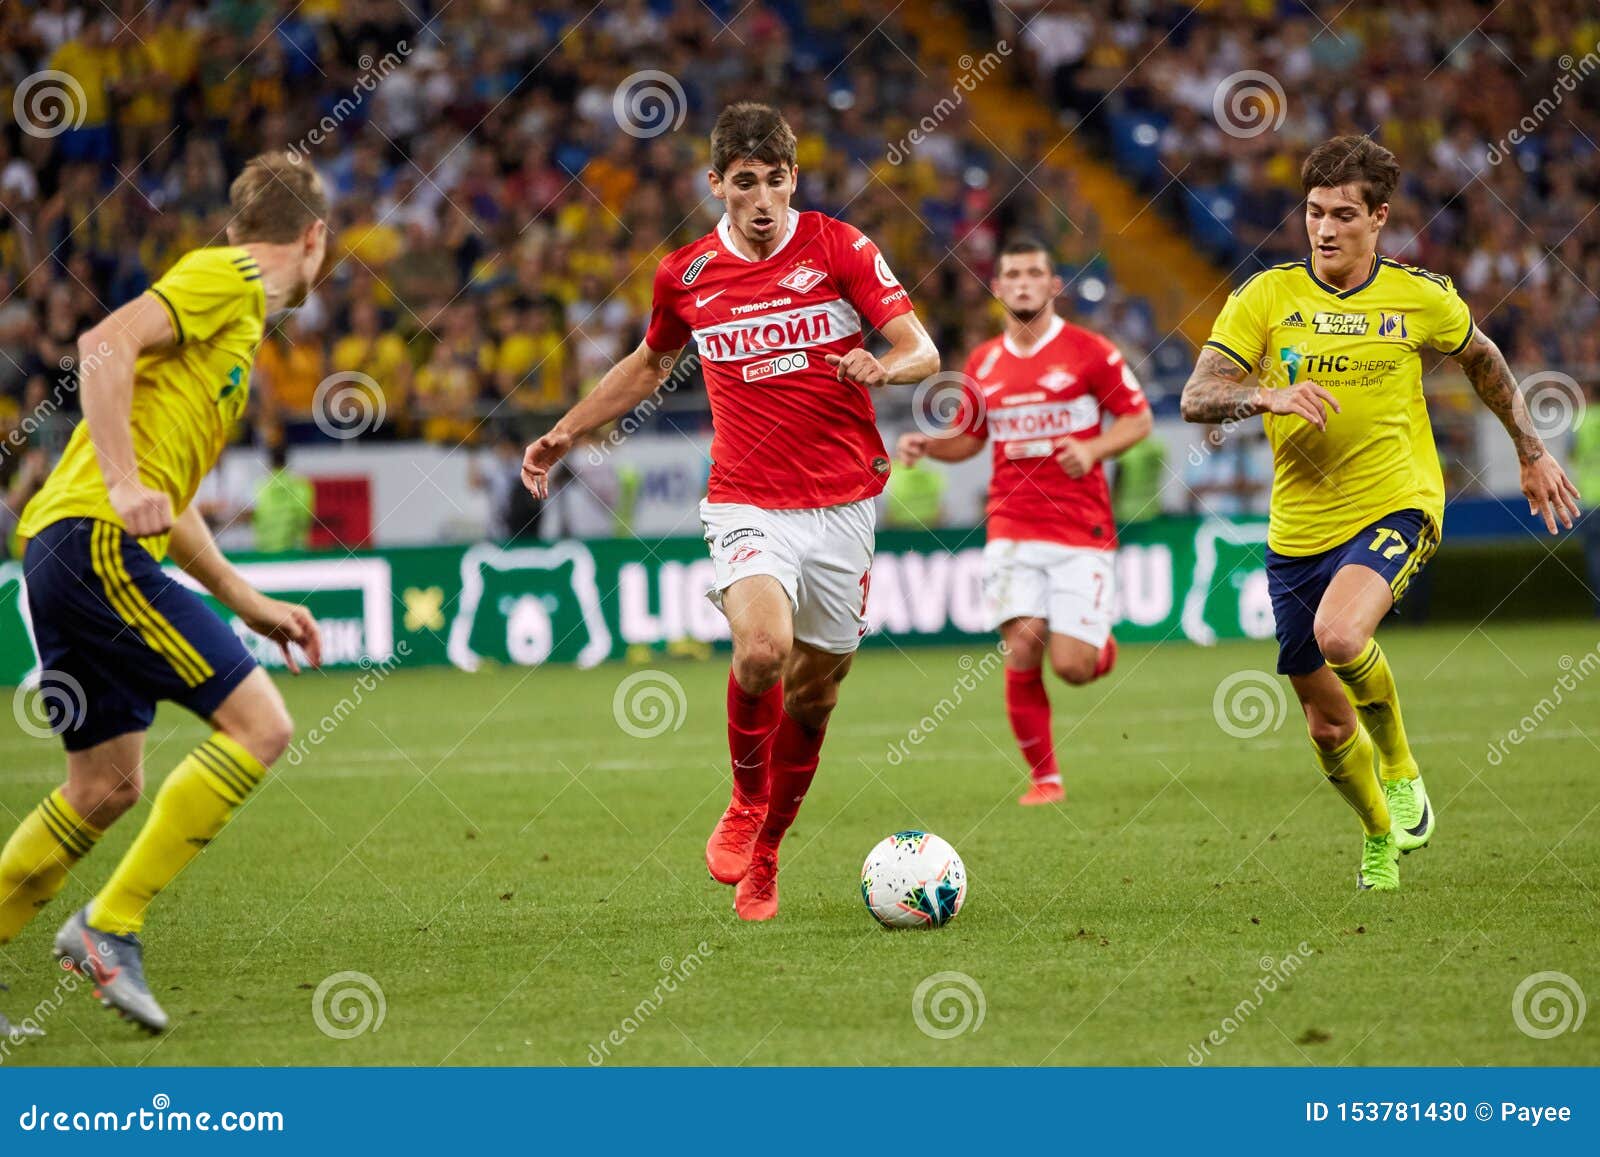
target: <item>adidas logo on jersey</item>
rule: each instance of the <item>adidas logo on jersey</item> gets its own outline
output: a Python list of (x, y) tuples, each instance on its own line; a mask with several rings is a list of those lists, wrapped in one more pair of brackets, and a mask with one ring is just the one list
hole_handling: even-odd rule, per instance
[(1299, 311), (1295, 311), (1282, 321), (1280, 325), (1285, 328), (1306, 328), (1306, 323)]

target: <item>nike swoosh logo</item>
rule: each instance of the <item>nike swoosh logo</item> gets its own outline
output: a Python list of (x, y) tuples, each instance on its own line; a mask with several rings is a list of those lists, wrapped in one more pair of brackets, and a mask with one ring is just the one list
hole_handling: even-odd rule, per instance
[(1430, 818), (1431, 811), (1429, 802), (1425, 799), (1421, 817), (1417, 826), (1413, 828), (1406, 829), (1407, 833), (1412, 836), (1420, 836), (1427, 829)]
[(113, 982), (120, 974), (122, 968), (106, 969), (99, 957), (94, 943), (87, 933), (80, 933), (86, 952), (86, 961), (89, 965), (97, 984), (104, 986)]
[(711, 301), (725, 293), (726, 289), (703, 297), (697, 296), (695, 300), (697, 308), (703, 308)]

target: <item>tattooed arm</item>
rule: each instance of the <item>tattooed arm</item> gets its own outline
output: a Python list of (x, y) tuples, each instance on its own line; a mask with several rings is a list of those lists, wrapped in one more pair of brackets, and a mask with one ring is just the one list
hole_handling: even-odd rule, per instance
[(1577, 490), (1532, 427), (1525, 401), (1501, 352), (1493, 341), (1476, 330), (1471, 341), (1456, 358), (1481, 400), (1499, 419), (1513, 442), (1520, 466), (1522, 492), (1529, 503), (1530, 514), (1541, 515), (1550, 533), (1557, 533), (1557, 518), (1569, 530), (1579, 515)]
[(1317, 383), (1308, 381), (1283, 389), (1271, 389), (1246, 383), (1247, 373), (1238, 363), (1215, 349), (1203, 348), (1181, 395), (1181, 412), (1185, 421), (1209, 424), (1240, 420), (1262, 413), (1300, 416), (1320, 430), (1326, 430), (1327, 408), (1340, 413), (1340, 407), (1333, 395)]

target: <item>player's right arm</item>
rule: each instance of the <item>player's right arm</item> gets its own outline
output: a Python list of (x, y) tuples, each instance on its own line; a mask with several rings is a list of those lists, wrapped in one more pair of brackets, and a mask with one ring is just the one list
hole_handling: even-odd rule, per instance
[(1327, 406), (1340, 413), (1340, 405), (1330, 392), (1315, 382), (1307, 381), (1279, 389), (1249, 384), (1247, 371), (1233, 359), (1213, 349), (1203, 349), (1181, 396), (1181, 416), (1188, 422), (1211, 424), (1240, 420), (1264, 413), (1300, 416), (1320, 430), (1326, 430)]
[(1259, 414), (1298, 415), (1321, 431), (1326, 429), (1328, 405), (1337, 413), (1341, 409), (1331, 393), (1312, 380), (1276, 389), (1247, 382), (1265, 349), (1269, 329), (1267, 312), (1270, 287), (1267, 276), (1256, 275), (1230, 294), (1215, 323), (1181, 396), (1181, 412), (1185, 421), (1209, 424), (1240, 421)]
[(681, 348), (663, 352), (651, 348), (647, 339), (608, 371), (594, 389), (566, 413), (550, 431), (527, 447), (522, 466), (522, 481), (531, 494), (540, 500), (548, 497), (550, 471), (568, 451), (576, 438), (631, 411), (666, 382)]
[(909, 432), (901, 435), (896, 443), (896, 458), (905, 466), (911, 466), (924, 457), (947, 462), (963, 461), (977, 455), (987, 445), (987, 439), (967, 433), (946, 434), (931, 436), (918, 432)]
[(141, 537), (165, 533), (172, 528), (173, 516), (169, 495), (142, 484), (132, 438), (131, 419), (135, 363), (142, 352), (174, 343), (176, 335), (169, 312), (153, 294), (145, 293), (110, 314), (78, 339), (79, 390), (83, 413), (112, 505), (130, 535)]

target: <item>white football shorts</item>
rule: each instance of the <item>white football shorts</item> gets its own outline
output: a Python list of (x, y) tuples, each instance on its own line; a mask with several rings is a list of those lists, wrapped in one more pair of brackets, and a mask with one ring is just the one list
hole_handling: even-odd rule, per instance
[(721, 610), (723, 593), (736, 581), (756, 575), (771, 575), (780, 582), (792, 605), (794, 638), (827, 653), (846, 654), (855, 651), (868, 626), (865, 611), (873, 555), (876, 514), (872, 499), (824, 508), (769, 510), (748, 504), (700, 502), (704, 535), (715, 569), (715, 585), (706, 596)]
[(983, 594), (989, 629), (994, 630), (1013, 617), (1046, 618), (1051, 633), (1073, 637), (1098, 648), (1106, 642), (1113, 624), (1115, 597), (1114, 552), (1043, 541), (994, 540), (987, 543), (983, 553)]

